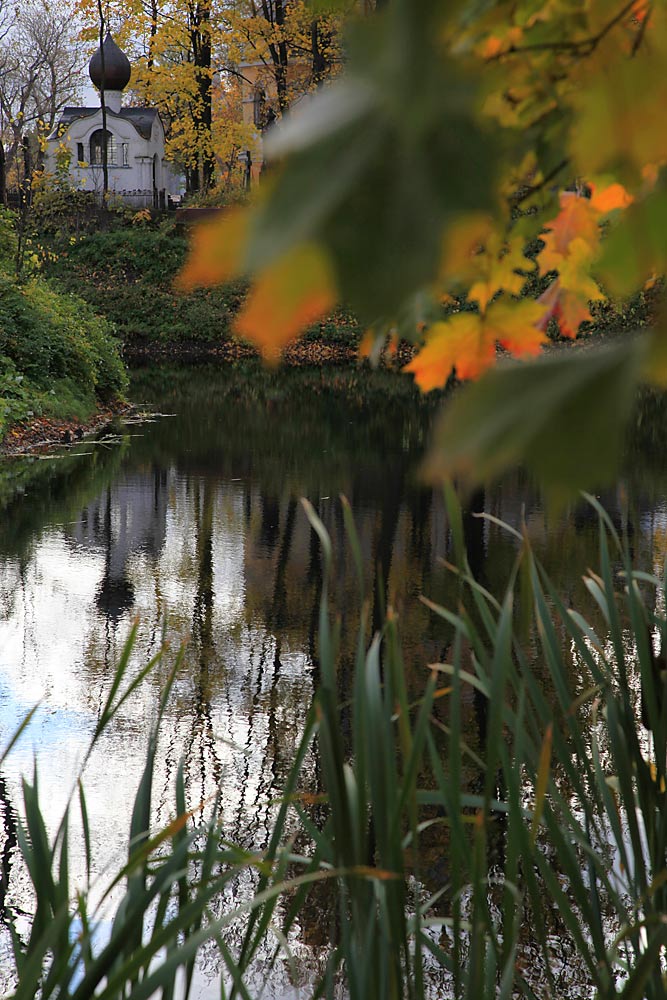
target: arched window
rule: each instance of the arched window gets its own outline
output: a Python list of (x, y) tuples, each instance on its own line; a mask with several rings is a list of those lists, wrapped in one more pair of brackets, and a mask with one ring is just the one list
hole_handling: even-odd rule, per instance
[[(98, 128), (90, 137), (90, 163), (93, 165), (102, 165), (103, 159), (103, 153), (104, 131)], [(115, 136), (107, 130), (106, 135), (107, 157), (107, 165), (116, 165), (116, 143)]]

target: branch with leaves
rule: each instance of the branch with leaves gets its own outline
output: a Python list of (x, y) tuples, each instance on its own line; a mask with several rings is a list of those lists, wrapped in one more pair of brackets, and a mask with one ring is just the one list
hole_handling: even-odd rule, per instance
[[(189, 287), (247, 274), (253, 285), (237, 324), (238, 333), (255, 341), (267, 357), (276, 359), (287, 342), (338, 300), (352, 307), (367, 325), (375, 346), (390, 333), (415, 343), (418, 352), (407, 367), (424, 390), (445, 384), (453, 373), (462, 379), (476, 378), (495, 365), (498, 346), (515, 355), (539, 354), (550, 320), (570, 339), (591, 316), (590, 302), (639, 290), (665, 272), (667, 227), (657, 224), (667, 200), (663, 165), (667, 160), (667, 140), (658, 122), (667, 97), (662, 68), (667, 54), (666, 1), (622, 3), (610, 16), (608, 1), (593, 0), (583, 9), (560, 0), (519, 0), (515, 4), (462, 2), (446, 10), (435, 0), (394, 0), (375, 17), (353, 19), (348, 30), (346, 73), (297, 110), (266, 141), (273, 163), (271, 182), (250, 208), (199, 232), (180, 284)], [(644, 350), (641, 362), (627, 361), (628, 378), (661, 377), (657, 331), (648, 346), (624, 345), (629, 358)], [(609, 400), (610, 435), (620, 441), (624, 408)], [(477, 474), (468, 459), (445, 466), (447, 472)], [(568, 473), (570, 487), (591, 482)]]

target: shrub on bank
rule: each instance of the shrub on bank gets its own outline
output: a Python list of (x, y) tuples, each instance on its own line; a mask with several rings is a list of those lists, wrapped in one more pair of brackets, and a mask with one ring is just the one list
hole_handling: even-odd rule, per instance
[(60, 236), (44, 240), (44, 272), (56, 279), (60, 287), (83, 297), (93, 311), (109, 320), (126, 345), (175, 343), (192, 344), (230, 339), (231, 320), (246, 289), (241, 283), (222, 289), (199, 291), (190, 295), (177, 294), (173, 289), (173, 281), (185, 258), (188, 247), (187, 237), (176, 230), (175, 223), (169, 220), (158, 226), (125, 224), (105, 231), (89, 233), (77, 239)]
[(107, 401), (122, 394), (128, 383), (118, 344), (109, 323), (96, 315), (87, 303), (77, 296), (59, 291), (38, 274), (20, 281), (13, 272), (15, 246), (9, 217), (3, 216), (0, 226), (0, 405), (0, 435), (4, 434), (10, 425), (33, 416), (51, 416), (84, 420), (94, 409), (98, 401)]

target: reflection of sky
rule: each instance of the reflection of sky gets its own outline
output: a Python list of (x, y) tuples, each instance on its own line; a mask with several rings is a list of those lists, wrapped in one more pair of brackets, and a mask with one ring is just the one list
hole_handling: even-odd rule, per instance
[[(78, 738), (83, 746), (87, 742), (86, 735), (91, 726), (91, 714), (65, 708), (56, 708), (43, 704), (38, 704), (31, 720), (12, 752), (13, 756), (31, 756), (35, 753), (54, 752), (60, 748), (74, 736)], [(5, 678), (0, 673), (0, 733), (5, 745), (34, 706), (27, 702), (17, 700)]]
[[(12, 804), (18, 808), (21, 773), (31, 776), (34, 755), (38, 762), (41, 798), (48, 829), (55, 831), (74, 785), (90, 736), (108, 692), (114, 668), (135, 614), (140, 624), (128, 676), (132, 676), (158, 650), (164, 633), (175, 651), (184, 636), (191, 636), (162, 731), (154, 787), (155, 822), (165, 822), (175, 814), (173, 784), (177, 763), (184, 756), (191, 804), (208, 801), (222, 782), (224, 831), (253, 846), (264, 841), (282, 779), (275, 764), (279, 755), (285, 771), (304, 722), (312, 691), (311, 664), (303, 652), (284, 643), (279, 678), (275, 673), (276, 640), (263, 621), (246, 613), (246, 527), (241, 483), (217, 483), (208, 491), (212, 587), (206, 637), (195, 628), (200, 566), (205, 480), (196, 483), (171, 472), (158, 481), (152, 472), (146, 474), (144, 499), (140, 474), (123, 481), (123, 494), (129, 506), (123, 514), (114, 507), (121, 492), (111, 493), (111, 520), (107, 493), (94, 500), (74, 522), (43, 529), (22, 564), (11, 561), (0, 564), (0, 744), (5, 743), (30, 708), (41, 701), (37, 714), (3, 768)], [(87, 764), (84, 781), (97, 870), (109, 874), (125, 857), (132, 801), (141, 776), (147, 740), (172, 653), (123, 708)], [(101, 611), (98, 596), (109, 569), (130, 583), (133, 605), (118, 619), (109, 618)], [(83, 884), (85, 853), (75, 808), (72, 818), (72, 884)], [(217, 978), (214, 969), (201, 970), (199, 993), (205, 995)], [(268, 996), (291, 996), (277, 982)], [(110, 559), (109, 536), (115, 548)]]
[[(81, 625), (92, 610), (92, 594), (100, 571), (99, 559), (76, 558), (74, 566), (61, 529), (51, 528), (45, 532), (35, 548), (30, 565), (23, 570), (20, 588), (15, 591), (14, 614), (0, 622), (0, 730), (5, 743), (33, 705), (39, 705), (28, 729), (13, 752), (13, 759), (20, 759), (23, 764), (36, 752), (41, 757), (57, 753), (61, 773), (73, 772), (94, 722), (94, 713), (80, 696), (80, 686), (76, 673), (82, 659), (75, 653), (81, 641)], [(71, 761), (72, 768), (63, 768), (65, 761)]]

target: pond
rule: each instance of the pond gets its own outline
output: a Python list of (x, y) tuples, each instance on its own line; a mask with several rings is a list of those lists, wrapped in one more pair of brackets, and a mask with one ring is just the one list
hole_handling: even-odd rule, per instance
[[(21, 774), (30, 773), (36, 757), (47, 819), (52, 828), (61, 817), (128, 634), (136, 627), (131, 667), (137, 671), (167, 642), (171, 649), (120, 714), (86, 767), (86, 785), (97, 871), (111, 870), (125, 855), (130, 807), (163, 683), (182, 643), (183, 659), (162, 731), (154, 803), (157, 823), (173, 816), (173, 778), (183, 757), (190, 807), (207, 804), (221, 787), (223, 836), (253, 850), (265, 845), (277, 797), (294, 755), (317, 681), (317, 615), (322, 583), (322, 556), (299, 499), (307, 497), (329, 530), (334, 543), (333, 602), (342, 623), (341, 685), (351, 667), (360, 608), (353, 561), (345, 537), (340, 494), (351, 502), (366, 566), (365, 585), (373, 626), (380, 625), (386, 605), (398, 611), (409, 683), (418, 689), (428, 664), (444, 657), (451, 635), (418, 598), (422, 594), (444, 604), (454, 595), (448, 526), (442, 494), (419, 483), (419, 468), (438, 400), (420, 397), (406, 378), (351, 369), (268, 371), (246, 364), (228, 368), (152, 369), (134, 373), (133, 395), (162, 414), (149, 422), (121, 425), (111, 435), (53, 455), (5, 462), (0, 472), (0, 728), (3, 744), (33, 704), (40, 703), (31, 725), (0, 773), (0, 812), (3, 823), (0, 914), (29, 912), (31, 903), (14, 847)], [(477, 575), (493, 592), (502, 589), (516, 554), (516, 542), (493, 521), (473, 516), (483, 511), (517, 526), (524, 519), (535, 547), (569, 601), (583, 598), (581, 574), (596, 562), (597, 521), (584, 503), (549, 519), (539, 489), (518, 471), (493, 490), (473, 496), (465, 515), (469, 559)], [(667, 453), (661, 448), (667, 420), (663, 399), (645, 399), (619, 484), (601, 497), (617, 523), (627, 530), (638, 564), (660, 569), (667, 545)], [(197, 987), (201, 995), (214, 994), (217, 966), (214, 952), (203, 955)], [(268, 997), (296, 996), (285, 971), (273, 975)], [(303, 932), (304, 965), (316, 960), (318, 933)], [(75, 840), (73, 879), (85, 871), (84, 844)], [(315, 761), (307, 761), (306, 778), (316, 787)]]

